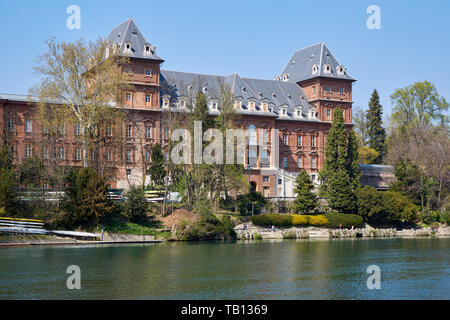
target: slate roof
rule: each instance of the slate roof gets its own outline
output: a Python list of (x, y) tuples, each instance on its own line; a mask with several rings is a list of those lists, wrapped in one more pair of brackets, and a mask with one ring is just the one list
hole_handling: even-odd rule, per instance
[[(246, 78), (242, 78), (236, 73), (226, 76), (222, 76), (191, 73), (175, 71), (161, 70), (161, 96), (168, 95), (176, 99), (179, 97), (188, 97), (195, 94), (199, 88), (204, 91), (208, 99), (216, 99), (220, 100), (220, 90), (221, 84), (228, 84), (235, 98), (242, 98), (243, 110), (238, 111), (241, 113), (272, 116), (278, 116), (280, 112), (280, 107), (284, 105), (287, 107), (288, 115), (292, 117), (294, 113), (294, 108), (300, 107), (304, 116), (308, 110), (316, 110), (308, 102), (306, 95), (301, 88), (296, 83), (271, 80), (267, 80)], [(250, 98), (255, 98), (255, 105), (257, 106), (266, 99), (269, 105), (273, 107), (273, 112), (265, 112), (261, 110), (251, 111), (248, 109), (246, 104)], [(296, 118), (296, 120), (301, 120), (301, 118)]]
[[(131, 18), (129, 19), (112, 30), (106, 40), (119, 45), (119, 54), (125, 56), (144, 59), (155, 60), (163, 62), (164, 60), (159, 57), (156, 53), (156, 48), (152, 46), (145, 38), (139, 30), (133, 20)], [(124, 52), (127, 42), (131, 43), (131, 53)], [(150, 45), (150, 54), (144, 54), (144, 50), (146, 44)]]
[[(288, 81), (297, 82), (307, 80), (316, 77), (325, 77), (355, 81), (345, 70), (342, 76), (337, 73), (337, 67), (341, 65), (336, 59), (331, 52), (323, 42), (322, 42), (297, 51), (293, 55), (284, 69), (283, 73), (288, 74)], [(324, 73), (324, 67), (329, 64), (331, 73)], [(318, 71), (313, 74), (313, 66), (318, 65)]]

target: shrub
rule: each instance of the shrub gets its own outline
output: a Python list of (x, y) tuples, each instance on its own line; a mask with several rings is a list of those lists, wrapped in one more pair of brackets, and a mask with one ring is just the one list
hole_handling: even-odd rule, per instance
[(326, 226), (328, 223), (328, 219), (323, 215), (317, 215), (313, 216), (310, 216), (310, 222), (309, 220), (310, 225), (315, 226)]
[(397, 192), (393, 191), (386, 191), (382, 193), (383, 204), (383, 208), (385, 213), (385, 221), (390, 222), (398, 221), (409, 222), (414, 222), (417, 218), (417, 208), (408, 198)]
[(440, 226), (438, 222), (433, 222), (428, 226), (431, 228), (439, 228)]
[(254, 233), (256, 234), (253, 234), (253, 239), (256, 240), (262, 240), (262, 235), (258, 233)]
[(439, 215), (439, 222), (445, 224), (449, 225), (450, 223), (450, 216), (448, 212), (441, 212)]
[(374, 224), (382, 224), (385, 222), (384, 209), (383, 203), (382, 194), (374, 188), (369, 186), (363, 186), (365, 187), (358, 188), (355, 192), (357, 200), (357, 210), (358, 214), (362, 217), (364, 221)]
[(342, 228), (361, 227), (365, 224), (361, 216), (352, 214), (334, 213), (328, 213), (324, 215), (326, 216), (325, 217), (328, 221), (326, 225), (327, 227), (332, 228), (338, 228), (340, 225)]
[(124, 213), (131, 221), (136, 222), (141, 220), (145, 217), (148, 210), (148, 204), (146, 200), (144, 191), (141, 187), (133, 186), (126, 193), (127, 200), (124, 204)]
[(295, 232), (289, 231), (291, 232), (285, 232), (287, 233), (283, 234), (283, 239), (296, 239), (297, 237)]
[(292, 226), (292, 219), (293, 219), (292, 215), (274, 214), (264, 214), (260, 215), (257, 215), (250, 218), (253, 224), (260, 226), (271, 226), (273, 225), (279, 227), (288, 227)]
[(305, 226), (309, 225), (310, 221), (310, 216), (308, 215), (292, 215), (292, 225), (295, 226)]

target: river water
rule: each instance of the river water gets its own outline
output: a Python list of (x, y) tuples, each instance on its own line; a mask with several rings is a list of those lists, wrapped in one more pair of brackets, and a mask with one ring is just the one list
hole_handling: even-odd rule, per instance
[[(425, 238), (419, 239), (296, 240), (217, 242), (176, 242), (140, 245), (49, 246), (14, 247), (0, 248), (0, 299), (450, 299), (450, 238), (437, 239)], [(69, 265), (80, 266), (81, 289), (67, 290), (66, 280), (70, 276), (66, 272)], [(367, 280), (372, 274), (367, 274), (367, 268), (372, 265), (380, 267), (381, 289), (368, 290)]]

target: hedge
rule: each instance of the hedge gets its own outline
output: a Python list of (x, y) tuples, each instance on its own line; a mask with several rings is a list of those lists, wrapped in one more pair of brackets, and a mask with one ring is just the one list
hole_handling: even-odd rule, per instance
[(342, 228), (361, 227), (365, 224), (361, 216), (351, 214), (333, 213), (329, 213), (324, 215), (295, 215), (273, 214), (265, 214), (252, 216), (251, 219), (252, 223), (259, 226), (269, 227), (273, 225), (279, 227), (288, 227), (297, 226), (301, 227), (314, 226), (321, 227), (338, 228), (340, 225)]
[(352, 226), (356, 228), (359, 227), (363, 227), (364, 223), (363, 218), (360, 216), (352, 214), (332, 213), (328, 213), (324, 215), (328, 219), (327, 227), (332, 228), (337, 228), (340, 226), (343, 228), (351, 228)]

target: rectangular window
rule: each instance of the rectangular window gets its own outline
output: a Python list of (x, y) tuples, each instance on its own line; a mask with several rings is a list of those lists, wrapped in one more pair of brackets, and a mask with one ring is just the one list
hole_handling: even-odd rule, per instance
[(48, 149), (47, 147), (43, 147), (42, 151), (43, 157), (44, 159), (48, 159), (49, 157)]
[(299, 157), (297, 159), (297, 164), (298, 168), (302, 168), (302, 159), (303, 158)]
[(126, 150), (126, 161), (128, 162), (132, 162), (132, 150)]
[(344, 88), (341, 87), (340, 90), (340, 94), (344, 94)]
[(77, 135), (75, 136), (80, 135), (81, 131), (80, 125), (78, 124), (76, 126), (75, 124), (74, 130), (74, 134)]
[(146, 163), (149, 163), (150, 161), (150, 150), (146, 150), (145, 157)]
[(74, 160), (77, 161), (81, 160), (81, 152), (80, 148), (76, 148), (74, 154)]
[(151, 103), (151, 95), (150, 94), (146, 94), (145, 97), (145, 102), (147, 103)]
[(311, 136), (311, 147), (315, 147), (315, 136)]
[(331, 109), (327, 108), (326, 115), (327, 113), (327, 117), (331, 117)]
[(30, 119), (26, 119), (25, 122), (25, 132), (27, 133), (31, 133), (32, 129), (32, 123)]
[(145, 69), (145, 76), (150, 77), (151, 77), (151, 70), (149, 69)]
[(132, 96), (130, 92), (127, 92), (126, 95), (126, 101), (127, 103), (131, 103), (131, 100)]
[(126, 128), (126, 136), (127, 138), (131, 138), (132, 136), (132, 127), (131, 125), (127, 125)]
[(60, 160), (64, 160), (65, 158), (65, 148), (63, 147), (59, 147), (59, 156)]
[(148, 126), (148, 124), (145, 128), (145, 135), (146, 139), (150, 139), (151, 137), (151, 126)]
[(283, 145), (287, 145), (287, 135), (285, 134), (284, 133), (282, 138), (283, 140)]
[(302, 144), (302, 136), (298, 135), (297, 138), (297, 146), (301, 146)]
[(96, 158), (96, 151), (93, 149), (92, 148), (90, 153), (91, 155), (91, 160), (95, 160)]
[(8, 131), (10, 131), (10, 132), (14, 131), (14, 120), (13, 118), (9, 118), (8, 123)]
[(112, 126), (110, 125), (108, 125), (106, 129), (106, 135), (109, 137), (113, 136), (112, 135)]
[(268, 130), (266, 129), (264, 129), (262, 130), (263, 134), (263, 142), (266, 142), (264, 143), (268, 142)]
[(14, 158), (15, 153), (15, 149), (14, 145), (11, 145), (10, 150), (10, 156)]
[(316, 159), (315, 158), (311, 158), (311, 168), (316, 168)]
[(112, 161), (113, 159), (112, 155), (112, 151), (108, 151), (107, 154), (107, 161)]
[(287, 157), (284, 157), (283, 160), (283, 168), (286, 168), (287, 166)]
[(331, 92), (331, 88), (332, 87), (328, 86), (327, 85), (326, 90), (329, 94)]
[(269, 176), (263, 176), (263, 182), (269, 182)]
[(313, 94), (317, 93), (316, 92), (316, 89), (314, 85), (312, 88)]

